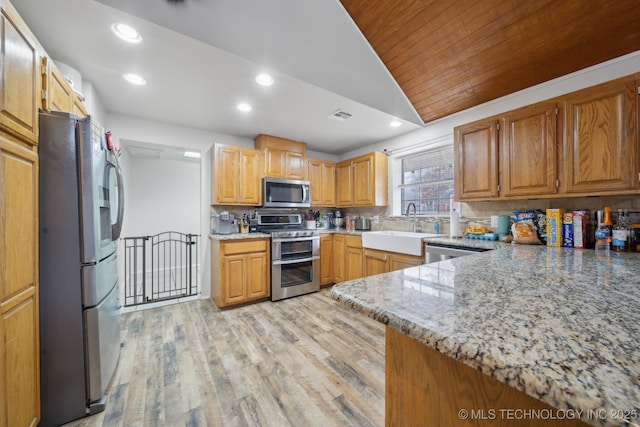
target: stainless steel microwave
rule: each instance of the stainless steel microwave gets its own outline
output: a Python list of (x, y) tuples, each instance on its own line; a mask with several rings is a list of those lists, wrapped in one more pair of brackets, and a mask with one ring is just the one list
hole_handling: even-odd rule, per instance
[(277, 178), (265, 177), (263, 180), (263, 207), (286, 208), (303, 208), (310, 207), (310, 186), (309, 181), (296, 180)]

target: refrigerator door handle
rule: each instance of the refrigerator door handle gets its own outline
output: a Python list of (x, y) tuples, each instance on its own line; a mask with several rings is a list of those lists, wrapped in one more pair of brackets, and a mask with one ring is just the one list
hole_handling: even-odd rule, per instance
[(115, 172), (117, 180), (118, 194), (118, 210), (116, 222), (112, 226), (112, 239), (113, 241), (117, 240), (120, 236), (123, 222), (124, 210), (124, 200), (123, 179), (121, 170), (115, 154), (110, 151), (114, 161), (110, 162)]

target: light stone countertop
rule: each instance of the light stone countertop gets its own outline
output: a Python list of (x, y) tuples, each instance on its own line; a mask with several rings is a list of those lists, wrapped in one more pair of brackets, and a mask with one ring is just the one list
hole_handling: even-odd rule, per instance
[(640, 253), (629, 253), (602, 258), (596, 256), (595, 251), (506, 244), (501, 244), (498, 249), (463, 257), (337, 284), (332, 289), (333, 298), (412, 338), (558, 409), (573, 409), (585, 422), (595, 425), (620, 426), (629, 424), (614, 418), (627, 412), (633, 425), (640, 424), (640, 262)]
[(258, 232), (254, 232), (252, 233), (242, 233), (220, 234), (209, 234), (209, 238), (212, 240), (217, 240), (221, 241), (224, 240), (240, 240), (247, 239), (266, 238), (266, 239), (270, 238), (270, 234)]
[[(243, 239), (264, 238), (270, 238), (270, 234), (261, 232), (254, 232), (250, 233), (242, 233), (220, 234), (209, 234), (209, 238), (212, 240), (239, 240)], [(357, 235), (361, 235), (364, 231), (348, 231), (344, 229), (315, 229), (321, 234), (336, 234)]]

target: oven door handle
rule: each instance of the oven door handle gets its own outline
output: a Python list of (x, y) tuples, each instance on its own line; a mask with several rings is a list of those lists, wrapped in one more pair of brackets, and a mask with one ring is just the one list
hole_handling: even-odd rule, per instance
[(311, 256), (313, 257), (295, 259), (291, 260), (287, 260), (283, 261), (284, 260), (273, 260), (272, 263), (274, 265), (283, 265), (292, 264), (311, 261), (319, 260), (321, 256)]
[(317, 236), (304, 237), (286, 238), (278, 238), (272, 239), (272, 243), (293, 242), (309, 241), (318, 240), (319, 242), (319, 236), (315, 235)]

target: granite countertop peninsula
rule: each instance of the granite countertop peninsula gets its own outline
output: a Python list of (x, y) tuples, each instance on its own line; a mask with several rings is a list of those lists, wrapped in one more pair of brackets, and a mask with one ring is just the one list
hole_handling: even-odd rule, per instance
[(427, 245), (432, 244), (448, 245), (452, 246), (484, 249), (491, 250), (509, 246), (512, 244), (499, 241), (484, 240), (480, 239), (458, 238), (452, 238), (444, 235), (442, 236), (424, 238), (423, 240)]
[(598, 257), (595, 251), (520, 245), (502, 244), (499, 249), (337, 284), (331, 289), (333, 298), (430, 347), (558, 409), (573, 409), (584, 422), (594, 425), (615, 426), (640, 425), (640, 253), (612, 254), (608, 257)]

